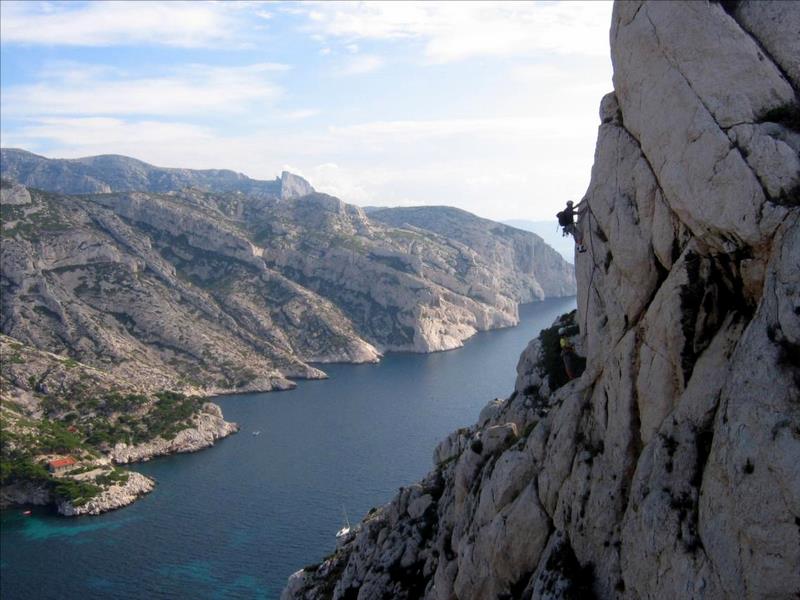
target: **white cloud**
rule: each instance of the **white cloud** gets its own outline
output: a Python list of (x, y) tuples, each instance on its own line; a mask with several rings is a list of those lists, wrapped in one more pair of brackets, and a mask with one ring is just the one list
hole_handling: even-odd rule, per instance
[[(579, 198), (588, 183), (598, 120), (597, 107), (602, 94), (611, 89), (607, 35), (610, 7), (602, 3), (371, 3), (271, 4), (269, 21), (258, 18), (250, 3), (147, 4), (141, 12), (164, 9), (162, 21), (140, 31), (148, 18), (131, 14), (138, 5), (122, 5), (118, 14), (106, 4), (52, 4), (49, 16), (27, 5), (10, 5), (15, 28), (40, 29), (6, 36), (9, 12), (3, 3), (2, 43), (143, 44), (234, 46), (243, 40), (248, 17), (290, 40), (299, 19), (304, 25), (305, 48), (313, 60), (299, 60), (297, 76), (281, 76), (288, 66), (265, 63), (222, 68), (197, 65), (147, 66), (147, 70), (61, 62), (31, 69), (29, 83), (14, 83), (2, 90), (3, 144), (23, 147), (50, 156), (73, 157), (107, 153), (127, 154), (164, 167), (229, 168), (264, 179), (273, 178), (287, 162), (319, 189), (352, 202), (377, 205), (452, 204), (491, 218), (550, 218), (567, 198)], [(358, 75), (399, 66), (400, 77), (386, 80), (380, 91), (359, 90), (327, 75)], [(439, 75), (453, 77), (453, 89), (406, 85), (407, 77)], [(183, 24), (184, 9), (201, 20), (203, 14), (221, 17), (206, 31)], [(404, 58), (420, 63), (445, 63), (471, 59), (468, 69), (416, 68)], [(103, 49), (92, 51), (99, 62), (105, 53)], [(253, 63), (262, 52), (246, 54)], [(4, 44), (3, 53), (19, 51)], [(110, 29), (101, 31), (102, 17)], [(503, 58), (490, 63), (484, 57)]]
[[(0, 32), (3, 44), (73, 45), (78, 46), (161, 45), (181, 47), (232, 47), (246, 44), (241, 33), (247, 29), (246, 16), (235, 3), (160, 1), (63, 3), (12, 2), (4, 0)], [(264, 18), (265, 13), (258, 11), (259, 17)]]
[(490, 218), (550, 218), (566, 199), (579, 197), (586, 189), (592, 161), (591, 147), (597, 123), (596, 116), (593, 123), (581, 123), (559, 135), (541, 136), (531, 122), (517, 128), (512, 119), (432, 122), (424, 121), (398, 124), (369, 123), (320, 131), (315, 128), (286, 132), (265, 128), (236, 136), (180, 122), (128, 121), (112, 118), (47, 118), (4, 137), (4, 144), (24, 148), (50, 156), (75, 157), (108, 153), (126, 154), (161, 166), (196, 168), (229, 168), (257, 178), (271, 179), (288, 164), (291, 170), (307, 177), (317, 189), (361, 205), (450, 204)]
[(347, 198), (349, 202), (365, 205), (370, 203), (374, 199), (365, 184), (370, 185), (364, 179), (362, 173), (355, 173), (332, 162), (315, 165), (303, 171), (288, 169), (293, 172), (297, 172), (309, 180), (317, 190), (340, 198)]
[(97, 154), (114, 153), (135, 156), (161, 149), (173, 152), (200, 146), (213, 146), (214, 135), (204, 128), (188, 124), (146, 120), (130, 122), (115, 118), (99, 117), (82, 118), (43, 118), (30, 125), (12, 133), (4, 133), (3, 145), (34, 150), (48, 148), (47, 154), (62, 157), (75, 157)]
[(607, 55), (608, 27), (598, 28), (597, 23), (610, 23), (610, 2), (542, 2), (323, 2), (315, 5), (313, 11), (306, 9), (309, 16), (308, 30), (342, 38), (351, 42), (362, 39), (385, 40), (416, 38), (424, 42), (424, 50), (427, 60), (434, 63), (442, 63), (483, 56), (529, 56), (535, 53), (548, 52), (569, 55)]
[(364, 140), (373, 137), (382, 137), (405, 141), (462, 135), (490, 134), (508, 139), (509, 135), (527, 135), (534, 134), (541, 138), (548, 137), (564, 137), (572, 129), (582, 129), (584, 124), (574, 119), (567, 123), (561, 123), (549, 116), (536, 117), (473, 118), (461, 119), (412, 120), (394, 121), (377, 121), (345, 126), (333, 126), (329, 128), (333, 135), (352, 137)]
[(158, 116), (207, 114), (216, 111), (235, 113), (257, 106), (269, 106), (282, 95), (282, 88), (270, 80), (274, 73), (288, 69), (285, 65), (263, 63), (237, 67), (212, 67), (201, 65), (185, 65), (179, 72), (159, 77), (127, 77), (115, 71), (96, 66), (83, 66), (74, 64), (65, 69), (51, 68), (43, 73), (44, 77), (34, 84), (12, 86), (3, 90), (2, 100), (3, 112), (8, 116), (55, 115), (151, 115)]
[(318, 115), (321, 111), (318, 109), (296, 109), (281, 113), (277, 116), (287, 119), (296, 120), (309, 118)]
[(337, 72), (342, 75), (359, 75), (373, 72), (383, 67), (385, 61), (381, 57), (373, 55), (356, 55), (349, 59)]

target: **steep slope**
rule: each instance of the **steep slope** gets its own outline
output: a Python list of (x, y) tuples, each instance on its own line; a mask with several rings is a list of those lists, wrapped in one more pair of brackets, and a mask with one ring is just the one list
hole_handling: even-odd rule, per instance
[[(246, 238), (210, 213), (191, 210), (173, 199), (144, 195), (85, 198), (60, 196), (19, 187), (16, 203), (3, 202), (2, 331), (26, 343), (102, 368), (122, 378), (134, 379), (154, 389), (201, 389), (209, 394), (221, 389), (266, 390), (293, 386), (286, 377), (320, 377), (321, 372), (308, 366), (303, 360), (374, 360), (378, 353), (356, 335), (340, 312), (328, 303), (267, 269)], [(314, 339), (327, 332), (323, 346)]]
[(501, 598), (790, 598), (800, 593), (800, 150), (798, 131), (797, 51), (800, 4), (765, 2), (635, 2), (615, 3), (611, 33), (615, 92), (603, 98), (595, 162), (581, 226), (589, 251), (577, 257), (579, 309), (575, 318), (588, 366), (582, 377), (559, 388), (553, 330), (533, 342), (520, 359), (516, 391), (506, 400), (489, 403), (475, 426), (454, 433), (434, 451), (435, 468), (424, 481), (404, 489), (387, 505), (369, 515), (326, 561), (291, 577), (283, 598), (435, 598), (439, 600)]
[[(528, 260), (528, 273), (518, 269), (499, 254), (432, 233), (396, 228), (369, 220), (361, 210), (324, 194), (309, 193), (297, 199), (287, 192), (282, 199), (188, 189), (161, 194), (137, 192), (67, 196), (4, 182), (2, 189), (2, 331), (24, 342), (146, 383), (152, 387), (214, 392), (283, 389), (294, 385), (287, 379), (324, 376), (308, 362), (373, 362), (386, 350), (436, 351), (457, 347), (478, 330), (517, 324), (517, 303), (543, 297), (542, 287), (570, 292), (571, 266), (537, 279)], [(291, 191), (303, 191), (304, 181), (283, 175)]]
[(565, 296), (576, 293), (572, 271), (559, 254), (539, 237), (505, 225), (481, 218), (460, 209), (442, 206), (380, 208), (369, 212), (369, 217), (395, 227), (412, 228), (433, 232), (450, 239), (456, 240), (484, 256), (493, 256), (502, 268), (498, 273), (498, 287), (507, 295), (523, 302), (549, 297)]

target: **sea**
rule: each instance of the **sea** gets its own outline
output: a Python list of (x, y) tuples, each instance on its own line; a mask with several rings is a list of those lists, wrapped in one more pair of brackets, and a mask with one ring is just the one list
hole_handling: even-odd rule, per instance
[(157, 480), (156, 490), (128, 507), (99, 516), (64, 518), (43, 507), (24, 517), (20, 508), (0, 512), (0, 596), (4, 600), (57, 599), (278, 599), (289, 575), (304, 566), (318, 562), (335, 549), (335, 533), (349, 521), (354, 524), (372, 508), (387, 503), (400, 488), (421, 479), (432, 467), (432, 453), (437, 443), (453, 430), (473, 424), (486, 402), (513, 392), (517, 360), (529, 341), (561, 314), (575, 308), (575, 297), (522, 305), (518, 327), (478, 333), (460, 349), (432, 354), (388, 353), (378, 365), (320, 364), (330, 379), (298, 382), (296, 390), (261, 394), (231, 395), (215, 398), (227, 419), (241, 424), (240, 432), (201, 452), (159, 458), (131, 467)]

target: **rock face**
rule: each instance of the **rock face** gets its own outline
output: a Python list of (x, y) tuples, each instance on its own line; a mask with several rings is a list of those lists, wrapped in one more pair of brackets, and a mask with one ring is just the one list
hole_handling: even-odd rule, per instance
[(111, 191), (137, 185), (158, 189), (185, 182), (218, 187), (224, 191), (116, 192), (71, 197), (4, 182), (3, 186), (2, 314), (0, 330), (22, 342), (81, 361), (155, 389), (178, 389), (209, 394), (231, 391), (266, 391), (292, 387), (291, 378), (319, 378), (325, 375), (310, 362), (374, 362), (387, 350), (433, 351), (456, 348), (477, 331), (517, 324), (517, 303), (572, 292), (573, 267), (539, 246), (535, 235), (520, 233), (509, 243), (505, 229), (472, 217), (470, 228), (451, 237), (414, 227), (394, 227), (369, 219), (361, 209), (315, 191), (306, 181), (285, 172), (279, 190), (273, 195), (232, 192), (206, 172), (169, 172), (118, 156), (58, 162), (11, 150), (4, 152), (3, 173), (39, 185), (74, 191), (69, 173), (101, 178)]
[(542, 238), (519, 229), (478, 217), (468, 212), (453, 207), (433, 206), (374, 209), (368, 212), (369, 217), (395, 227), (417, 229), (435, 233), (460, 243), (484, 256), (494, 256), (501, 267), (496, 273), (497, 287), (505, 294), (522, 302), (529, 302), (547, 297), (569, 296), (575, 294), (575, 283), (572, 269), (553, 248), (546, 244)]
[(48, 487), (43, 484), (25, 481), (7, 484), (0, 486), (0, 508), (6, 508), (17, 505), (29, 505), (44, 506), (52, 503), (52, 495)]
[(425, 598), (441, 600), (500, 598), (790, 598), (800, 593), (800, 175), (798, 159), (797, 47), (800, 4), (776, 2), (630, 2), (615, 4), (611, 34), (615, 92), (603, 98), (595, 162), (581, 226), (589, 252), (577, 255), (578, 315), (587, 367), (582, 377), (554, 390), (542, 347), (535, 342), (522, 354), (516, 390), (506, 401), (492, 401), (474, 427), (452, 433), (434, 452), (436, 467), (425, 480), (404, 490), (358, 525), (356, 536), (320, 565), (292, 575), (283, 598)]
[(314, 193), (314, 189), (307, 181), (300, 177), (285, 171), (281, 173), (280, 182), (280, 197), (284, 200), (301, 197)]
[(137, 472), (129, 472), (127, 482), (112, 486), (105, 490), (98, 496), (92, 499), (82, 506), (75, 506), (67, 501), (59, 502), (57, 508), (59, 514), (66, 516), (96, 515), (123, 507), (134, 502), (141, 496), (150, 492), (155, 487), (153, 480)]

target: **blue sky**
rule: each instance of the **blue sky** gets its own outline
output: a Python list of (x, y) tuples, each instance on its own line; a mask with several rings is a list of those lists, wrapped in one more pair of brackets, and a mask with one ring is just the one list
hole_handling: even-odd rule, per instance
[(601, 96), (612, 88), (608, 43), (611, 7), (607, 2), (426, 2), (132, 2), (1, 2), (0, 7), (0, 132), (3, 147), (21, 147), (50, 157), (75, 157), (106, 153), (124, 154), (166, 167), (230, 168), (256, 178), (271, 178), (285, 168), (308, 178), (316, 188), (360, 205), (449, 204), (495, 219), (549, 219), (568, 198), (580, 198), (589, 181)]

